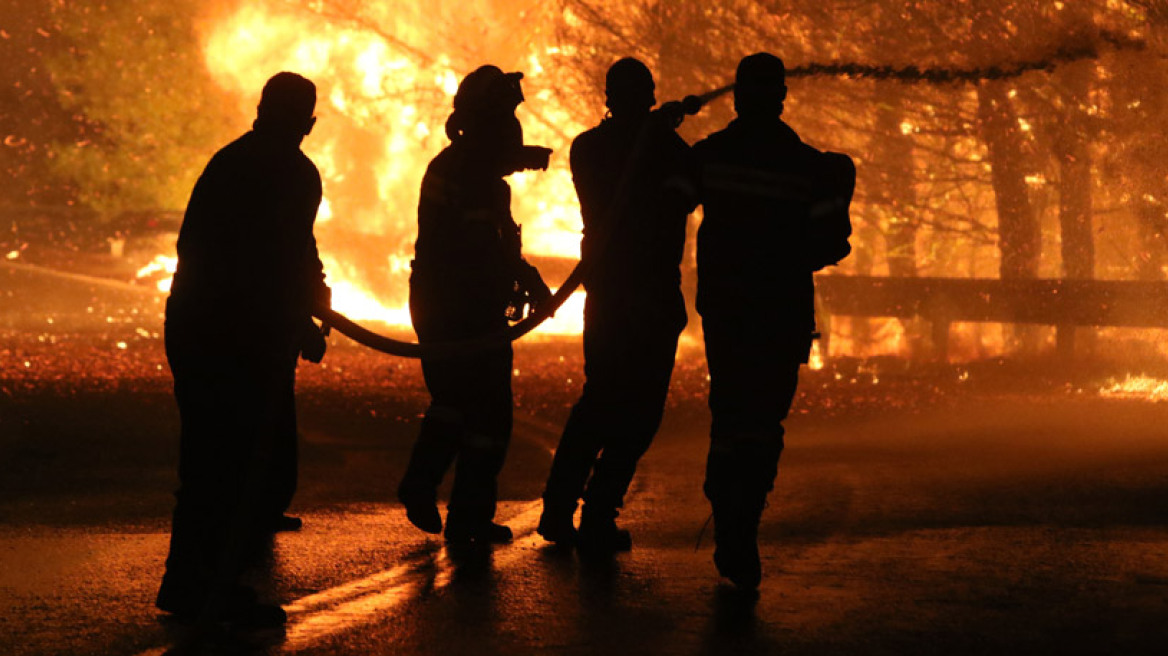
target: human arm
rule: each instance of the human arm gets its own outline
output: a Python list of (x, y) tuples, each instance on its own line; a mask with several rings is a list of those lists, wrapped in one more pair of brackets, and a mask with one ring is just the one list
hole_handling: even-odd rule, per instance
[(810, 205), (806, 236), (808, 266), (813, 272), (837, 264), (851, 252), (849, 238), (852, 232), (849, 209), (855, 186), (856, 170), (852, 159), (845, 154), (828, 152), (820, 154), (819, 178), (812, 204)]

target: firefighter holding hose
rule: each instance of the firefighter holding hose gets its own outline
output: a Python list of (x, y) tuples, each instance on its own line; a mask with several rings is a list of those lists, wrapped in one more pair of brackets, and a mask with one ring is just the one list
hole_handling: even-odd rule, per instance
[[(543, 497), (543, 510), (538, 530), (545, 539), (596, 552), (625, 551), (631, 547), (631, 536), (615, 522), (639, 461), (660, 426), (680, 332), (688, 322), (680, 284), (680, 269), (688, 216), (697, 200), (689, 163), (689, 146), (674, 131), (682, 117), (681, 103), (670, 103), (655, 112), (655, 84), (650, 70), (638, 59), (624, 58), (612, 65), (606, 74), (606, 104), (610, 114), (599, 125), (578, 136), (572, 144), (570, 163), (583, 217), (582, 264), (588, 268), (583, 281), (587, 292), (584, 314), (585, 383), (582, 396), (574, 406), (558, 446)], [(572, 521), (579, 499), (585, 499), (578, 531)]]
[(713, 508), (716, 546), (714, 561), (720, 573), (742, 589), (754, 590), (762, 578), (756, 534), (768, 493), (772, 490), (784, 441), (783, 424), (795, 395), (800, 365), (807, 362), (815, 328), (813, 271), (838, 262), (850, 252), (848, 207), (855, 181), (855, 168), (847, 155), (822, 152), (804, 143), (781, 118), (787, 92), (784, 63), (772, 54), (760, 53), (743, 58), (737, 69), (734, 97), (737, 119), (693, 147), (700, 167), (704, 217), (698, 233), (698, 310), (702, 318), (710, 378), (711, 439), (704, 490)]
[[(523, 131), (514, 111), (523, 98), (519, 73), (506, 73), (489, 64), (469, 73), (460, 83), (445, 130), (452, 143), (431, 161), (423, 178), (418, 213), (418, 232), (410, 282), (410, 313), (421, 345), (477, 339), (505, 333), (509, 319), (521, 319), (524, 306), (537, 307), (552, 296), (535, 268), (522, 258), (519, 228), (510, 214), (511, 190), (504, 177), (521, 170), (547, 168), (550, 149), (523, 145)], [(445, 526), (445, 540), (457, 544), (486, 544), (511, 540), (510, 528), (493, 522), (497, 498), (497, 476), (503, 464), (512, 429), (512, 348), (505, 336), (482, 349), (452, 356), (422, 356), (423, 376), (432, 398), (397, 493), (411, 523), (427, 533), (442, 533), (443, 523), (437, 505), (437, 490), (447, 470), (457, 462)]]
[(312, 229), (323, 192), (318, 170), (298, 147), (315, 123), (316, 88), (311, 81), (293, 73), (276, 74), (265, 84), (252, 130), (219, 151), (208, 164), (194, 187), (177, 241), (178, 265), (166, 310), (165, 341), (181, 423), (178, 489), (166, 572), (155, 604), (180, 619), (222, 622), (248, 627), (282, 626), (286, 616), (279, 606), (257, 602), (256, 594), (239, 579), (269, 532), (298, 528), (300, 520), (283, 515), (296, 485), (295, 370), (298, 356), (320, 363), (326, 342), (310, 316), (314, 308), (328, 307), (329, 296)]

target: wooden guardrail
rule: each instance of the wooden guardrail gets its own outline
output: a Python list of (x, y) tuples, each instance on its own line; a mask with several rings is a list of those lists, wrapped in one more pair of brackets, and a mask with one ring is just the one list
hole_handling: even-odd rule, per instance
[(819, 309), (830, 315), (873, 317), (922, 318), (931, 322), (933, 343), (943, 357), (947, 352), (950, 323), (958, 321), (1053, 325), (1057, 327), (1058, 353), (1069, 356), (1074, 350), (1074, 328), (1078, 326), (1168, 327), (1168, 282), (1045, 279), (1019, 280), (943, 278), (922, 277), (914, 278), (823, 275), (816, 278)]

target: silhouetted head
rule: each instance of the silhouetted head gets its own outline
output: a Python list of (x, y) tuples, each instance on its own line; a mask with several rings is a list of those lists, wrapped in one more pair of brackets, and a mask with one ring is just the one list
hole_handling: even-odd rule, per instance
[(515, 109), (524, 99), (520, 82), (524, 75), (520, 72), (505, 73), (496, 66), (486, 65), (473, 71), (462, 80), (453, 99), (453, 112), (446, 122), (446, 133), (453, 142), (464, 136), (478, 131), (492, 129), (491, 126), (508, 117), (513, 117)]
[(270, 78), (265, 84), (257, 110), (257, 117), (253, 125), (256, 130), (298, 142), (311, 132), (316, 120), (313, 115), (316, 102), (316, 87), (311, 81), (297, 74), (289, 72), (281, 72)]
[(613, 64), (606, 73), (606, 106), (614, 116), (626, 115), (645, 114), (656, 104), (654, 80), (648, 66), (633, 57), (626, 57)]
[(787, 94), (787, 88), (785, 84), (785, 67), (781, 59), (769, 53), (762, 52), (750, 55), (742, 59), (737, 67), (734, 94), (735, 109), (739, 116), (771, 118), (781, 116), (783, 109), (783, 104)]

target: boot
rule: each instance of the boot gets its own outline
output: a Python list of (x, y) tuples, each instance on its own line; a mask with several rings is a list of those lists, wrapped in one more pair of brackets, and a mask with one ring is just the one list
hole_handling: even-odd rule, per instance
[(460, 545), (477, 544), (505, 544), (511, 542), (513, 538), (513, 534), (510, 528), (505, 525), (498, 524), (488, 519), (484, 520), (463, 519), (462, 515), (453, 513), (448, 515), (445, 530), (445, 540), (449, 543)]
[(156, 600), (156, 607), (170, 614), (175, 621), (182, 623), (191, 623), (204, 619), (217, 623), (228, 625), (235, 629), (249, 631), (282, 628), (287, 620), (287, 616), (284, 610), (278, 605), (260, 602), (253, 590), (244, 586), (235, 586), (220, 598), (210, 599), (210, 595), (192, 596), (179, 595), (164, 585)]
[(614, 509), (597, 510), (586, 504), (582, 512), (580, 526), (577, 535), (576, 545), (579, 551), (600, 554), (631, 551), (632, 543), (630, 533), (626, 530), (618, 528), (614, 522), (619, 512)]
[(442, 532), (443, 526), (436, 500), (436, 490), (416, 488), (408, 486), (403, 483), (398, 490), (398, 498), (405, 508), (408, 520), (412, 524), (426, 533), (437, 534)]
[(722, 502), (713, 504), (715, 529), (715, 549), (713, 558), (720, 575), (728, 579), (737, 587), (744, 590), (756, 590), (761, 582), (761, 562), (757, 544), (758, 528), (761, 516), (761, 504), (754, 510), (753, 504), (742, 503), (732, 504)]
[(578, 536), (573, 521), (576, 508), (576, 504), (567, 505), (550, 502), (545, 498), (543, 502), (543, 508), (537, 529), (538, 533), (547, 541), (558, 544), (571, 545), (575, 544)]
[(761, 563), (758, 547), (758, 529), (767, 495), (772, 488), (782, 447), (781, 441), (769, 443), (758, 440), (753, 442), (755, 448), (730, 451), (712, 449), (708, 459), (704, 491), (712, 506), (714, 517), (715, 541), (714, 563), (721, 575), (743, 590), (756, 590), (761, 581)]
[(437, 489), (455, 457), (458, 440), (462, 430), (459, 425), (436, 418), (429, 412), (423, 419), (421, 429), (412, 451), (409, 463), (397, 491), (398, 498), (405, 508), (408, 521), (426, 533), (437, 534), (442, 533), (442, 520), (437, 505)]

